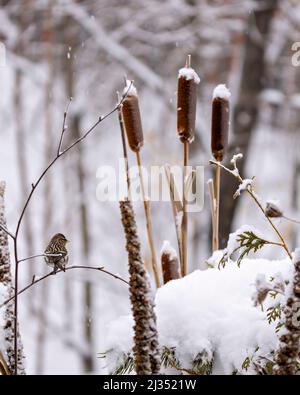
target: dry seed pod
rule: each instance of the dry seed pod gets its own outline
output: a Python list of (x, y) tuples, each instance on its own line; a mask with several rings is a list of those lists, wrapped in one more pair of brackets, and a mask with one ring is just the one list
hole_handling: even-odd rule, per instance
[(200, 81), (200, 79), (195, 71), (190, 67), (186, 67), (179, 70), (178, 79), (177, 107), (177, 131), (181, 142), (192, 142), (194, 138), (195, 131), (196, 109), (196, 100), (197, 102), (196, 88)]
[(226, 152), (228, 144), (229, 116), (229, 99), (231, 95), (230, 91), (226, 87), (225, 85), (221, 84), (214, 89), (212, 105), (212, 118), (211, 141), (211, 147), (212, 153), (214, 157), (217, 161), (222, 161)]
[(122, 104), (122, 113), (126, 132), (129, 146), (134, 152), (138, 152), (143, 145), (143, 133), (137, 92), (132, 82), (127, 80), (126, 83), (126, 87), (124, 88), (123, 95), (127, 94), (127, 95)]
[(271, 202), (267, 202), (266, 204), (265, 213), (267, 217), (272, 218), (279, 218), (283, 216), (283, 212), (281, 210), (275, 203)]
[(180, 278), (179, 273), (179, 265), (177, 255), (174, 249), (173, 249), (168, 241), (164, 241), (164, 242), (161, 253), (161, 259), (163, 276), (164, 284), (165, 284), (169, 281), (174, 280)]

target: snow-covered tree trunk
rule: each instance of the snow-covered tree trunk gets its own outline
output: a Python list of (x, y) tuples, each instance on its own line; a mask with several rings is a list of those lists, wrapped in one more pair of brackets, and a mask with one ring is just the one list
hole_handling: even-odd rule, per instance
[[(13, 303), (8, 303), (0, 312), (0, 325), (1, 329), (0, 336), (0, 352), (5, 360), (10, 371), (13, 372), (15, 367), (14, 350), (14, 331), (13, 322), (14, 314)], [(0, 304), (13, 295), (13, 290), (11, 268), (8, 240), (8, 235), (0, 228)], [(7, 226), (5, 212), (4, 198), (5, 188), (5, 183), (0, 181), (0, 223), (5, 229)], [(25, 374), (25, 369), (23, 363), (24, 358), (22, 342), (18, 330), (18, 370), (19, 374)]]

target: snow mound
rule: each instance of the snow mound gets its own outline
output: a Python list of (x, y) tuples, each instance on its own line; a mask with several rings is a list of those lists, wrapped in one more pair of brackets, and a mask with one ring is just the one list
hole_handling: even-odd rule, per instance
[[(260, 259), (244, 259), (240, 268), (234, 262), (230, 263), (223, 269), (212, 268), (204, 271), (197, 270), (181, 279), (170, 282), (159, 289), (156, 296), (156, 309), (160, 346), (162, 350), (166, 347), (175, 351), (176, 357), (184, 368), (191, 369), (197, 355), (204, 355), (212, 360), (212, 374), (231, 374), (238, 371), (244, 374), (255, 374), (254, 367), (251, 365), (243, 370), (242, 366), (246, 358), (271, 358), (278, 345), (278, 337), (280, 333), (275, 331), (276, 321), (269, 323), (267, 317), (267, 309), (279, 303), (285, 303), (285, 296), (278, 294), (275, 299), (267, 297), (263, 304), (264, 310), (259, 306), (255, 307), (252, 299), (257, 283), (257, 277), (271, 281), (279, 275), (287, 282), (291, 277), (293, 272), (291, 260), (271, 261)], [(116, 367), (120, 360), (120, 355), (131, 353), (133, 342), (133, 319), (129, 316), (123, 316), (110, 324), (106, 331), (106, 350), (113, 350), (108, 357), (108, 361), (111, 367)]]

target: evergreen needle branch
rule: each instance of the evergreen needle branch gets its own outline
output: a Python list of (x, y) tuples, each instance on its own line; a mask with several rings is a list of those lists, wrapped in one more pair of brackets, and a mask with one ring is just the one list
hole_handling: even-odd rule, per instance
[[(123, 282), (128, 285), (130, 284), (126, 281), (126, 280), (119, 276), (108, 271), (103, 267), (86, 266), (80, 265), (73, 265), (75, 266), (70, 266), (65, 268), (65, 271), (67, 271), (75, 269), (80, 269), (93, 270), (100, 271), (118, 280)], [(34, 275), (33, 280), (33, 281), (18, 292), (18, 296), (23, 293), (30, 288), (42, 281), (53, 275), (55, 275), (59, 273), (64, 272), (64, 270), (60, 269), (55, 272), (54, 270), (41, 277), (36, 279)], [(0, 306), (0, 308), (4, 307), (6, 305), (11, 301), (15, 299), (15, 295), (8, 299), (3, 302)], [(44, 255), (39, 255), (42, 256)]]
[[(267, 215), (262, 205), (259, 201), (256, 195), (253, 190), (251, 183), (250, 185), (247, 185), (246, 189), (245, 189), (251, 197), (262, 212), (265, 217), (277, 235), (281, 241), (281, 246), (283, 247), (290, 259), (292, 259), (292, 256), (288, 246), (284, 238), (273, 222)], [(209, 163), (218, 166), (235, 177), (239, 182), (241, 185), (244, 181), (240, 175), (238, 169), (236, 165), (236, 160), (243, 157), (239, 155), (235, 155), (232, 160), (231, 163), (232, 163), (234, 167), (233, 169), (229, 169), (225, 166), (218, 162), (210, 159)]]
[[(40, 183), (48, 172), (56, 162), (60, 158), (72, 149), (78, 144), (85, 140), (96, 128), (99, 124), (119, 109), (131, 88), (132, 83), (131, 83), (122, 98), (113, 109), (103, 116), (100, 116), (96, 122), (80, 137), (73, 142), (65, 149), (61, 152), (61, 146), (63, 141), (63, 137), (66, 130), (66, 121), (69, 107), (69, 105), (64, 113), (63, 122), (63, 126), (61, 132), (57, 151), (55, 156), (37, 179), (35, 183), (32, 183), (32, 188), (25, 202), (17, 223), (14, 237), (11, 233), (10, 235), (13, 239), (14, 247), (15, 273), (14, 305), (14, 353), (15, 361), (19, 360), (18, 359), (17, 336), (18, 308), (18, 277), (19, 270), (18, 247), (18, 238), (21, 225), (25, 214), (34, 193)], [(14, 374), (18, 375), (18, 367), (16, 362)]]

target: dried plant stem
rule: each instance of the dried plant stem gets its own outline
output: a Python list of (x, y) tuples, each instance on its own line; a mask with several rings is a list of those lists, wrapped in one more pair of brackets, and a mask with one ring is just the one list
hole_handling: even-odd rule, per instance
[[(269, 217), (267, 215), (262, 205), (259, 201), (257, 197), (250, 187), (248, 186), (246, 190), (248, 193), (252, 198), (260, 209), (267, 220), (277, 235), (281, 242), (281, 246), (283, 247), (290, 259), (292, 259), (292, 256), (287, 244), (284, 238), (280, 232)], [(237, 178), (237, 180), (242, 184), (243, 180), (239, 174), (233, 174), (232, 170), (228, 169), (227, 167), (223, 165), (219, 162), (212, 160), (210, 160), (210, 163), (224, 169), (224, 170), (232, 175)]]
[(176, 187), (174, 177), (170, 170), (170, 169), (169, 165), (165, 165), (165, 171), (168, 183), (169, 184), (170, 196), (173, 217), (175, 228), (179, 256), (180, 262), (180, 272), (182, 272), (181, 265), (182, 252), (181, 249), (181, 235), (180, 228), (178, 222), (178, 215), (182, 210), (182, 204)]
[(181, 261), (182, 277), (184, 277), (187, 273), (187, 244), (188, 222), (188, 218), (186, 210), (187, 206), (187, 191), (185, 187), (186, 186), (187, 174), (188, 159), (189, 153), (189, 144), (186, 140), (186, 142), (184, 142), (184, 158), (183, 181), (183, 196), (182, 200), (183, 204), (183, 212), (181, 229), (182, 255)]
[[(123, 152), (123, 156), (125, 163), (126, 180), (127, 184), (127, 192), (129, 200), (131, 200), (130, 178), (129, 171), (129, 166), (127, 150), (126, 142), (125, 131), (124, 123), (122, 113), (122, 104), (121, 104), (118, 110), (118, 118), (120, 127), (121, 135), (122, 146)], [(117, 92), (118, 100), (119, 103), (120, 101), (120, 97), (119, 92)]]
[(300, 224), (300, 221), (298, 220), (293, 219), (285, 216), (284, 215), (281, 217), (288, 221), (298, 224)]
[(214, 210), (215, 208), (214, 222), (215, 220), (214, 229), (213, 250), (213, 252), (219, 249), (219, 215), (220, 195), (220, 177), (221, 175), (219, 166), (216, 167), (215, 186), (215, 205)]
[(208, 181), (210, 200), (211, 215), (212, 221), (212, 251), (214, 251), (215, 230), (215, 199), (214, 186), (213, 179), (211, 179)]
[(267, 216), (263, 207), (259, 201), (258, 200), (255, 194), (248, 188), (247, 187), (247, 191), (256, 203), (270, 224), (281, 241), (282, 243), (282, 247), (284, 248), (288, 255), (291, 260), (292, 258), (292, 256), (287, 244), (284, 238), (281, 234), (280, 232), (269, 217)]
[(145, 214), (146, 220), (146, 224), (148, 240), (151, 254), (153, 273), (154, 273), (155, 281), (157, 288), (161, 287), (160, 286), (160, 281), (159, 277), (157, 261), (155, 248), (153, 235), (153, 231), (150, 212), (150, 203), (145, 194), (144, 181), (142, 169), (141, 159), (139, 151), (137, 151), (136, 154), (138, 166), (140, 180), (140, 184)]
[[(81, 265), (73, 265), (75, 266), (70, 266), (65, 268), (65, 271), (67, 271), (75, 269), (83, 269), (100, 271), (128, 285), (130, 284), (127, 281), (121, 277), (110, 272), (104, 269), (104, 267), (83, 266)], [(64, 272), (64, 270), (60, 269), (55, 272), (54, 270), (39, 278), (35, 279), (35, 277), (33, 277), (33, 281), (18, 292), (18, 296), (19, 295), (23, 293), (30, 288), (35, 285), (51, 276), (55, 275), (59, 273)], [(11, 301), (15, 299), (15, 296), (13, 296), (1, 303), (0, 308), (1, 308), (7, 304)]]

